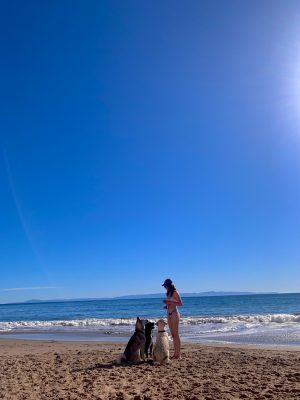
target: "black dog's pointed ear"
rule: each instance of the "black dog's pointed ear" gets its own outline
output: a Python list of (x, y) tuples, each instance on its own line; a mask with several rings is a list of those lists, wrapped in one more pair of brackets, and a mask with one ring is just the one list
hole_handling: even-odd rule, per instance
[(137, 318), (138, 322), (140, 320), (138, 316)]

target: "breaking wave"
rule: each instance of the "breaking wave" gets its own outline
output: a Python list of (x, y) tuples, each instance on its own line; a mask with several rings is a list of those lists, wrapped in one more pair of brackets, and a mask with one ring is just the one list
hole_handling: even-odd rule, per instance
[[(128, 318), (124, 319), (120, 318), (115, 319), (111, 318), (104, 319), (94, 318), (88, 318), (86, 319), (60, 320), (42, 321), (16, 321), (0, 322), (0, 332), (16, 331), (23, 330), (35, 330), (78, 329), (82, 329), (87, 328), (92, 330), (110, 328), (110, 329), (126, 327), (130, 327), (134, 325), (137, 319), (133, 318)], [(248, 328), (260, 326), (267, 326), (281, 324), (300, 324), (300, 314), (268, 314), (266, 315), (246, 315), (202, 317), (181, 317), (181, 324), (184, 326), (196, 326), (204, 328), (206, 326), (214, 326), (213, 331), (218, 326), (223, 329), (227, 326), (233, 327), (242, 325)], [(154, 318), (149, 320), (156, 320)]]
[(300, 314), (268, 314), (266, 315), (235, 315), (231, 316), (209, 317), (199, 317), (183, 318), (182, 321), (183, 324), (197, 325), (206, 324), (226, 324), (239, 323), (256, 324), (260, 324), (279, 323), (277, 324), (286, 323), (300, 323)]

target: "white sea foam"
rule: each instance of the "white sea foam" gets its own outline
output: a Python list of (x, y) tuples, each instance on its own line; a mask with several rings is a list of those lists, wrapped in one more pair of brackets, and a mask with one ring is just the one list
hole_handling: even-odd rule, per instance
[(100, 327), (127, 326), (135, 325), (136, 319), (103, 319), (91, 318), (89, 319), (66, 320), (38, 321), (20, 321), (4, 322), (0, 322), (0, 331), (9, 331), (19, 329), (36, 329), (66, 327), (76, 327), (80, 328), (89, 327)]
[[(198, 327), (203, 332), (224, 332), (228, 331), (250, 329), (256, 327), (283, 325), (296, 325), (300, 324), (300, 314), (267, 314), (265, 315), (248, 315), (201, 317), (181, 317), (181, 324), (185, 327)], [(76, 328), (81, 329), (87, 328), (94, 329), (108, 328), (113, 330), (119, 328), (126, 327), (130, 328), (136, 323), (136, 318), (117, 319), (109, 318), (105, 319), (91, 318), (86, 319), (63, 320), (41, 321), (22, 321), (0, 322), (0, 332), (27, 330), (41, 330), (72, 329)], [(155, 320), (156, 318), (150, 319)]]
[(192, 317), (182, 318), (182, 323), (187, 325), (216, 324), (240, 323), (257, 324), (280, 323), (300, 323), (300, 314), (267, 314), (265, 315), (238, 315), (232, 316), (210, 317)]

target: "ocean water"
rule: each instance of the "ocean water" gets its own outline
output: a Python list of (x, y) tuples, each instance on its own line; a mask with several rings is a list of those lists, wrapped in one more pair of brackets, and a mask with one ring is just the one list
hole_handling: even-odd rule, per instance
[[(255, 344), (270, 345), (300, 346), (300, 293), (295, 294), (277, 294), (195, 297), (183, 298), (184, 305), (180, 308), (181, 318), (180, 329), (182, 341)], [(36, 339), (82, 340), (101, 341), (127, 341), (134, 329), (135, 320), (137, 316), (155, 321), (160, 318), (166, 318), (166, 311), (163, 307), (163, 298), (143, 299), (120, 299), (85, 301), (68, 301), (45, 303), (0, 305), (0, 336)]]

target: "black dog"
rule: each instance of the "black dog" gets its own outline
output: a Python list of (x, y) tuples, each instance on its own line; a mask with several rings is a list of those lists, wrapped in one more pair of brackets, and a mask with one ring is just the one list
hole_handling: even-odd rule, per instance
[(145, 326), (149, 320), (140, 319), (138, 316), (135, 326), (135, 332), (131, 337), (125, 349), (124, 353), (119, 355), (118, 359), (116, 361), (117, 364), (126, 363), (132, 364), (141, 362), (141, 358), (144, 362), (144, 351), (146, 339), (145, 336)]
[(145, 337), (146, 337), (144, 353), (147, 358), (152, 356), (153, 345), (152, 336), (152, 330), (154, 329), (155, 325), (153, 322), (147, 322), (145, 325)]

